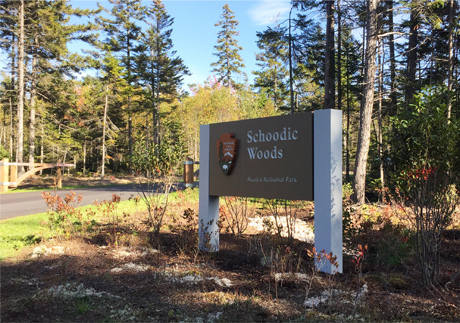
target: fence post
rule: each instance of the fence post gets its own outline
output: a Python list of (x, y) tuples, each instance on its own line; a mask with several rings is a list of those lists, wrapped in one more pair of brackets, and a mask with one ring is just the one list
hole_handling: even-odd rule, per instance
[(62, 175), (61, 166), (58, 165), (62, 163), (61, 162), (59, 159), (57, 169), (57, 188), (62, 188)]
[(194, 161), (190, 157), (186, 157), (186, 161), (184, 161), (184, 181), (185, 187), (193, 187), (194, 185)]
[(18, 173), (18, 166), (16, 165), (10, 165), (10, 179), (11, 186), (18, 186), (15, 184), (12, 183), (17, 183)]
[(9, 159), (7, 158), (3, 158), (0, 167), (0, 192), (7, 192), (8, 190), (8, 183), (9, 181), (8, 176), (8, 172), (9, 168), (8, 163)]

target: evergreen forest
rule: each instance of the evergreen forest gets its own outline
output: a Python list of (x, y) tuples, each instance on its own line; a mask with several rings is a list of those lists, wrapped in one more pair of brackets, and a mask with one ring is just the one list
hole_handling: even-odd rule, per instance
[[(0, 190), (6, 187), (4, 159), (18, 163), (18, 173), (29, 171), (32, 163), (71, 163), (77, 166), (63, 168), (71, 190), (58, 190), (61, 166), (30, 178), (29, 186), (44, 188), (42, 192), (23, 192), (24, 185), (11, 194), (0, 194), (0, 287), (1, 293), (0, 322), (19, 322), (458, 322), (460, 317), (460, 0), (318, 0), (252, 1), (266, 5), (288, 4), (288, 11), (255, 33), (255, 62), (249, 62), (240, 12), (231, 9), (249, 1), (221, 2), (209, 28), (216, 34), (207, 77), (193, 84), (186, 84), (195, 66), (187, 66), (174, 27), (183, 11), (177, 11), (177, 18), (168, 13), (168, 0), (108, 0), (81, 10), (73, 0), (0, 0)], [(330, 176), (331, 187), (342, 187), (342, 197), (316, 189), (315, 196), (327, 196), (328, 207), (309, 201), (209, 195), (210, 188), (197, 188), (180, 178), (200, 179), (192, 164), (200, 159), (200, 125), (303, 113), (333, 108), (342, 111), (342, 176)], [(27, 204), (46, 204), (47, 213), (5, 216), (6, 208), (28, 212)], [(95, 191), (107, 188), (112, 199), (97, 201)], [(330, 250), (320, 242), (322, 238), (340, 247)], [(334, 174), (341, 163), (332, 160)], [(277, 161), (294, 169), (284, 158)], [(108, 186), (90, 191), (87, 186)], [(84, 195), (76, 193), (84, 182)], [(74, 43), (83, 44), (76, 54)], [(54, 192), (46, 191), (54, 180)], [(44, 200), (31, 200), (34, 193)]]
[[(420, 174), (439, 174), (436, 184), (445, 187), (458, 183), (460, 151), (460, 27), (459, 22), (460, 2), (456, 0), (320, 1), (292, 1), (289, 18), (257, 32), (257, 69), (253, 71), (253, 84), (248, 83), (241, 54), (245, 49), (239, 46), (238, 15), (225, 3), (214, 27), (217, 31), (214, 62), (209, 62), (211, 76), (201, 84), (193, 84), (185, 91), (184, 76), (191, 74), (172, 41), (174, 22), (163, 1), (109, 0), (110, 7), (82, 11), (67, 0), (1, 0), (0, 5), (0, 46), (4, 59), (0, 81), (0, 157), (23, 163), (63, 161), (77, 163), (76, 172), (81, 175), (94, 174), (103, 177), (108, 174), (162, 172), (171, 171), (171, 166), (187, 156), (199, 160), (199, 126), (203, 124), (304, 112), (322, 109), (339, 109), (343, 111), (343, 164), (344, 182), (352, 185), (354, 201), (363, 203), (368, 199), (383, 199), (388, 192), (410, 192), (409, 182)], [(92, 46), (83, 55), (70, 52), (68, 44), (78, 39)], [(85, 17), (85, 23), (72, 24), (72, 17)]]

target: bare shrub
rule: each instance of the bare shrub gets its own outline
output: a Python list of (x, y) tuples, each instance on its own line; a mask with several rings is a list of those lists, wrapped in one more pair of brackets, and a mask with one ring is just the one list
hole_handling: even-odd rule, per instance
[(275, 230), (278, 237), (282, 237), (284, 231), (287, 236), (289, 246), (293, 243), (295, 232), (295, 224), (298, 217), (298, 212), (302, 205), (302, 201), (293, 201), (281, 199), (271, 199), (265, 201), (265, 205), (274, 218), (274, 223), (267, 223), (267, 225), (271, 226), (273, 225)]
[(248, 219), (254, 215), (254, 210), (249, 204), (249, 198), (245, 197), (224, 197), (226, 209), (222, 208), (221, 209), (223, 217), (223, 221), (227, 224), (227, 228), (231, 231), (234, 236), (239, 236), (245, 232), (247, 228), (249, 223)]
[(406, 218), (411, 222), (411, 226), (415, 229), (415, 249), (424, 284), (429, 287), (434, 287), (438, 282), (440, 268), (441, 246), (442, 234), (452, 222), (455, 211), (460, 202), (458, 190), (454, 184), (449, 185), (452, 181), (446, 173), (431, 167), (427, 169), (423, 168), (407, 175), (410, 184), (407, 193), (403, 199), (405, 205), (409, 207), (413, 214)]
[(161, 227), (163, 223), (163, 219), (166, 212), (169, 200), (169, 194), (173, 188), (174, 184), (171, 176), (167, 176), (160, 179), (151, 179), (146, 183), (139, 185), (139, 193), (143, 202), (145, 203), (147, 209), (148, 217), (148, 221), (149, 225), (153, 228), (153, 232), (157, 234), (160, 232)]
[(178, 226), (178, 228), (180, 231), (179, 237), (175, 242), (178, 248), (180, 253), (185, 254), (196, 254), (198, 251), (198, 216), (193, 209), (187, 208), (189, 209), (184, 210), (182, 217), (183, 223)]
[(142, 200), (147, 208), (148, 218), (148, 222), (157, 238), (158, 245), (159, 243), (159, 233), (163, 223), (163, 218), (167, 210), (169, 199), (169, 194), (174, 188), (177, 174), (181, 166), (185, 153), (185, 148), (180, 140), (179, 135), (173, 124), (166, 124), (162, 126), (163, 137), (161, 141), (146, 147), (144, 142), (140, 142), (135, 146), (135, 150), (131, 162), (132, 166), (137, 172), (145, 174), (145, 183), (139, 183), (138, 189)]

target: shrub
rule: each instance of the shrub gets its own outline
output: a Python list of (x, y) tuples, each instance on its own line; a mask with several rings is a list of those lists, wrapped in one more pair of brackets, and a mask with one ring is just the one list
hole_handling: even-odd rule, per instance
[(132, 166), (135, 171), (145, 174), (147, 183), (138, 185), (141, 198), (147, 208), (148, 218), (148, 223), (152, 228), (155, 235), (159, 238), (159, 234), (168, 205), (169, 201), (169, 194), (174, 187), (175, 177), (181, 166), (186, 152), (182, 142), (171, 125), (166, 125), (163, 130), (163, 137), (159, 144), (152, 143), (150, 147), (146, 147), (144, 143), (138, 143), (135, 147), (135, 152), (132, 159)]
[(377, 267), (375, 268), (392, 267), (404, 264), (409, 261), (409, 256), (414, 245), (409, 232), (406, 227), (401, 224), (394, 224), (387, 219), (379, 218), (374, 222), (372, 221), (366, 221), (361, 224), (362, 229), (356, 240), (368, 245), (369, 252), (367, 256), (368, 264)]
[(442, 232), (446, 229), (459, 202), (458, 193), (460, 169), (460, 129), (458, 120), (446, 118), (446, 105), (439, 89), (425, 88), (416, 97), (410, 111), (394, 117), (395, 135), (392, 142), (394, 154), (392, 158), (396, 172), (393, 181), (397, 195), (401, 204), (411, 209), (413, 214), (409, 219), (415, 231), (415, 248), (424, 283), (431, 288), (438, 281), (441, 239)]
[(1, 144), (0, 146), (0, 160), (6, 158), (11, 158), (9, 153)]
[(254, 214), (254, 210), (249, 205), (249, 199), (240, 197), (224, 197), (225, 207), (221, 207), (221, 212), (223, 216), (223, 221), (227, 224), (227, 228), (231, 231), (233, 235), (238, 236), (245, 232), (248, 226), (249, 221), (248, 219)]
[(175, 242), (178, 248), (180, 253), (187, 254), (194, 253), (196, 254), (198, 250), (198, 217), (194, 210), (188, 208), (184, 210), (182, 217), (185, 223), (183, 225), (179, 225), (180, 234), (178, 239)]
[(62, 233), (69, 237), (81, 231), (83, 219), (82, 213), (75, 207), (81, 202), (83, 195), (81, 194), (77, 196), (75, 192), (71, 191), (70, 193), (66, 193), (64, 200), (56, 194), (52, 194), (48, 192), (42, 192), (42, 197), (47, 205), (48, 209), (47, 213), (48, 215), (48, 221), (44, 223), (48, 225), (59, 237)]
[(281, 239), (283, 235), (283, 231), (287, 233), (288, 244), (292, 245), (294, 239), (295, 231), (295, 224), (298, 217), (298, 212), (302, 207), (304, 205), (302, 201), (293, 201), (281, 199), (270, 199), (266, 200), (263, 200), (265, 209), (266, 207), (274, 219), (274, 223), (273, 223), (267, 219), (267, 221), (263, 221), (269, 232), (275, 229), (275, 234)]

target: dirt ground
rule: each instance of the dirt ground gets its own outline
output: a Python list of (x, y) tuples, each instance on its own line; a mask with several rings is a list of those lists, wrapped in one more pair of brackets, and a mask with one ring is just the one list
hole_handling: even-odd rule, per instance
[[(17, 257), (1, 261), (1, 322), (258, 322), (371, 322), (386, 321), (419, 322), (458, 322), (460, 318), (460, 277), (454, 278), (460, 263), (460, 230), (449, 230), (444, 234), (442, 245), (440, 282), (435, 289), (428, 289), (423, 286), (417, 265), (412, 256), (404, 253), (404, 249), (393, 252), (398, 244), (386, 239), (389, 235), (388, 228), (355, 235), (346, 241), (343, 274), (329, 275), (315, 271), (313, 261), (308, 252), (313, 246), (311, 240), (299, 238), (290, 239), (281, 237), (265, 227), (250, 226), (245, 234), (236, 237), (222, 226), (220, 237), (220, 251), (211, 253), (197, 250), (197, 203), (184, 198), (182, 203), (170, 205), (160, 236), (155, 236), (148, 224), (145, 212), (112, 216), (101, 222), (91, 231), (70, 236), (62, 236), (33, 245), (18, 252)], [(306, 205), (297, 216), (307, 229), (312, 227), (311, 206)], [(357, 246), (368, 242), (369, 248), (361, 266), (356, 265)], [(266, 224), (268, 212), (257, 208), (251, 216), (255, 222)]]
[[(92, 176), (81, 177), (69, 176), (65, 175), (63, 178), (63, 186), (103, 186), (110, 185), (123, 184), (138, 183), (141, 178), (133, 176), (107, 176), (102, 179), (99, 175), (98, 177)], [(56, 177), (50, 176), (43, 176), (35, 175), (28, 178), (19, 185), (18, 186), (19, 189), (39, 189), (52, 188), (56, 183)]]

